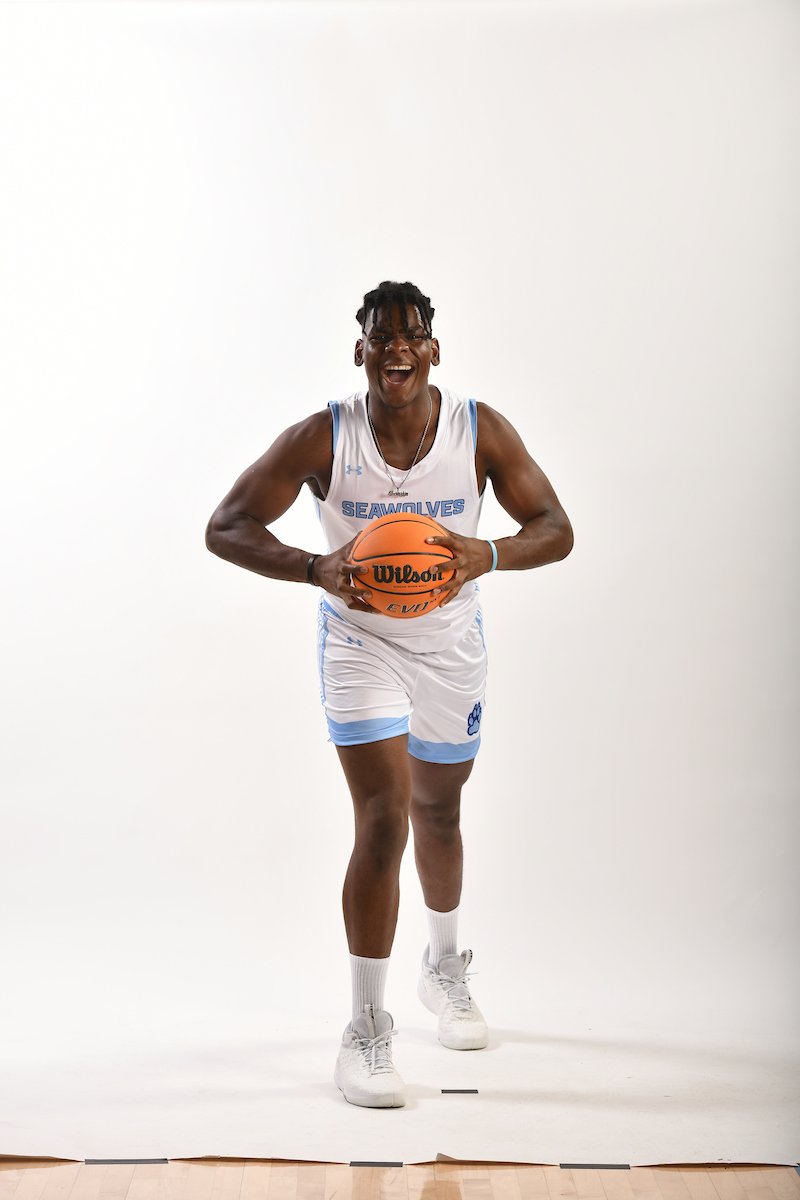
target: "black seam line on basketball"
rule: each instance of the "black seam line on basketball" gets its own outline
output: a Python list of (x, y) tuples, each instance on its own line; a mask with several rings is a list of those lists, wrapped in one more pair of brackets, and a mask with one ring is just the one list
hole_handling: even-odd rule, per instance
[[(362, 584), (363, 589), (369, 591), (377, 591), (383, 594), (394, 595), (411, 599), (421, 596), (428, 596), (432, 594), (433, 588), (428, 587), (416, 592), (409, 591), (405, 592), (399, 592), (389, 588), (381, 587), (375, 584)], [(436, 581), (437, 584), (449, 582), (449, 578)]]
[(374, 554), (363, 558), (352, 556), (351, 561), (363, 563), (378, 559), (395, 558), (425, 557), (446, 560), (452, 559), (455, 555), (451, 554), (423, 551), (390, 551), (379, 554)]
[[(405, 519), (398, 519), (399, 514), (392, 514), (395, 519), (386, 522), (378, 527), (381, 529), (387, 528), (393, 524), (401, 524), (407, 526), (414, 523), (423, 525), (427, 528), (431, 527), (425, 523), (429, 521), (442, 533), (428, 535), (431, 536), (439, 536), (446, 535), (447, 531), (442, 527), (432, 518), (428, 517), (424, 514), (412, 513), (407, 513)], [(364, 529), (359, 536), (378, 531), (372, 530)], [(401, 468), (394, 468), (400, 471)]]

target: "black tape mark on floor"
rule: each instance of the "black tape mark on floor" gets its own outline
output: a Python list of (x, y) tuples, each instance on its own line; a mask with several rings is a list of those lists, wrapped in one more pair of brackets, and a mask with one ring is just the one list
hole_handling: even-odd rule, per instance
[(569, 1163), (559, 1163), (560, 1169), (604, 1169), (619, 1170), (630, 1169), (630, 1164)]
[(124, 1158), (122, 1159), (87, 1159), (83, 1160), (85, 1165), (96, 1165), (139, 1164), (166, 1164), (170, 1161), (166, 1158)]
[(367, 1161), (351, 1161), (349, 1164), (350, 1167), (357, 1167), (361, 1166), (366, 1167), (397, 1168), (402, 1168), (404, 1165), (402, 1161), (395, 1162)]

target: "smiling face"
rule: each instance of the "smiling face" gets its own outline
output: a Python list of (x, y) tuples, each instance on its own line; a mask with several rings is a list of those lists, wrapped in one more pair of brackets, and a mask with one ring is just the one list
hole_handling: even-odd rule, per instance
[(439, 342), (427, 333), (416, 306), (408, 304), (404, 312), (400, 305), (381, 306), (375, 314), (375, 320), (370, 311), (365, 318), (364, 336), (355, 343), (355, 362), (357, 366), (364, 365), (367, 375), (369, 395), (393, 408), (406, 408), (422, 397), (427, 408), (429, 395), (428, 378), (430, 366), (439, 364)]

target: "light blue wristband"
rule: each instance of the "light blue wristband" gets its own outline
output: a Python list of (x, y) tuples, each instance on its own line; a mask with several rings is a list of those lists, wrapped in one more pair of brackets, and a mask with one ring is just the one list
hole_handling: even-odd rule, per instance
[(495, 543), (490, 539), (486, 539), (492, 550), (492, 564), (487, 573), (490, 573), (496, 569), (498, 560), (498, 555)]

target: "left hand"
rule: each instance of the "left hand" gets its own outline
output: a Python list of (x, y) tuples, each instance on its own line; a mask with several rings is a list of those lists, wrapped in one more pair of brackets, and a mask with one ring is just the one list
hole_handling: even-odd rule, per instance
[(425, 539), (426, 543), (443, 545), (449, 548), (454, 556), (452, 561), (442, 560), (442, 567), (447, 570), (453, 569), (455, 573), (451, 579), (434, 589), (434, 595), (441, 591), (446, 593), (439, 606), (443, 607), (455, 597), (465, 583), (487, 572), (491, 567), (493, 557), (491, 548), (487, 541), (476, 538), (460, 536), (448, 531), (445, 535), (432, 536)]

